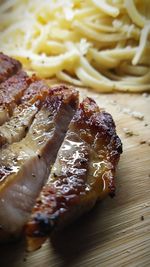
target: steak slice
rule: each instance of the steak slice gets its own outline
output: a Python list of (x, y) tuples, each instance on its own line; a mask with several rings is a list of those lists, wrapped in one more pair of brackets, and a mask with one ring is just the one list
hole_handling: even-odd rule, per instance
[(1, 125), (6, 121), (7, 121), (12, 114), (15, 107), (20, 101), (20, 99), (26, 89), (29, 85), (31, 83), (32, 79), (29, 79), (27, 75), (24, 71), (20, 71), (19, 73), (13, 76), (6, 81), (0, 84), (0, 125)]
[(17, 73), (22, 67), (21, 63), (18, 61), (5, 55), (2, 53), (0, 53), (0, 83), (3, 82), (13, 75)]
[(41, 80), (42, 81), (36, 81), (30, 84), (30, 85), (26, 90), (20, 100), (21, 104), (15, 108), (12, 116), (9, 121), (7, 121), (1, 126), (0, 127), (0, 147), (1, 147), (6, 144), (10, 144), (14, 142), (17, 142), (24, 138), (32, 122), (42, 103), (42, 102), (48, 94), (50, 89), (49, 88), (45, 83), (45, 82)]
[(22, 138), (24, 138), (35, 116), (35, 115), (38, 111), (38, 106), (33, 104), (23, 104), (16, 107), (16, 108), (13, 115), (9, 121), (0, 126), (0, 147), (1, 147), (6, 144), (11, 144), (15, 142), (19, 142)]
[(87, 97), (80, 105), (70, 124), (69, 129), (58, 153), (57, 158), (47, 182), (43, 188), (32, 211), (32, 214), (26, 228), (27, 242), (29, 251), (34, 250), (41, 246), (42, 244), (51, 232), (62, 227), (92, 208), (95, 205), (96, 201), (102, 198), (108, 194), (113, 195), (115, 190), (114, 183), (114, 178), (116, 166), (118, 162), (122, 148), (121, 142), (115, 131), (115, 125), (111, 116), (111, 115), (102, 110), (101, 111), (93, 100)]
[[(49, 86), (46, 84), (44, 80), (37, 80), (39, 79), (35, 76), (32, 77), (32, 82), (29, 87), (25, 90), (23, 96), (21, 98), (21, 103), (26, 103), (28, 102), (33, 103), (37, 101), (37, 100), (41, 100), (40, 101), (44, 99), (47, 94), (49, 90)], [(57, 89), (58, 91), (58, 88)]]
[(19, 235), (28, 219), (30, 212), (41, 189), (48, 176), (50, 169), (55, 160), (57, 152), (61, 144), (70, 121), (74, 113), (78, 103), (78, 95), (75, 90), (64, 87), (61, 87), (50, 90), (48, 95), (44, 100), (41, 108), (36, 115), (34, 120), (25, 138), (18, 143), (14, 143), (5, 148), (0, 151), (0, 225), (1, 223), (0, 232), (0, 241), (6, 241)]

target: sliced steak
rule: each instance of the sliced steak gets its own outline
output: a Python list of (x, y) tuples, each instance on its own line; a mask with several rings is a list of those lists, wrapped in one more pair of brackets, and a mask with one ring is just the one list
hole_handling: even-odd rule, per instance
[(9, 121), (0, 126), (0, 147), (7, 144), (11, 144), (15, 142), (19, 142), (22, 138), (24, 138), (35, 116), (35, 115), (38, 111), (38, 106), (33, 104), (25, 104), (27, 105), (22, 104), (17, 107), (16, 108), (13, 115)]
[(26, 231), (28, 244), (28, 250), (34, 250), (41, 246), (41, 245), (51, 232), (62, 227), (85, 212), (91, 209), (95, 204), (97, 200), (102, 198), (108, 194), (114, 195), (114, 178), (116, 166), (118, 162), (122, 148), (121, 142), (115, 131), (115, 125), (111, 116), (111, 115), (100, 109), (92, 99), (87, 98), (81, 103), (79, 108), (73, 118), (61, 147), (58, 153), (57, 158), (47, 182), (43, 188), (32, 211), (32, 215), (26, 227)]
[(13, 142), (17, 142), (24, 138), (27, 133), (30, 126), (43, 101), (46, 97), (46, 95), (48, 95), (50, 89), (49, 88), (45, 83), (44, 81), (36, 81), (32, 83), (31, 83), (29, 87), (26, 90), (20, 100), (18, 100), (22, 103), (14, 109), (12, 117), (1, 126), (0, 127), (0, 147), (1, 147), (6, 144), (12, 144)]
[(7, 148), (0, 150), (0, 222), (1, 226), (0, 231), (0, 240), (1, 242), (20, 234), (25, 223), (26, 223), (32, 208), (35, 202), (35, 200), (48, 176), (51, 167), (55, 160), (57, 152), (61, 144), (70, 121), (74, 113), (78, 103), (78, 95), (76, 91), (67, 89), (65, 86), (60, 88), (56, 88), (50, 91), (48, 95), (43, 102), (41, 108), (37, 114), (25, 138), (20, 141), (21, 142), (11, 144)]
[(20, 101), (20, 99), (26, 89), (29, 85), (31, 83), (32, 79), (29, 79), (26, 73), (22, 71), (19, 72), (19, 73), (13, 76), (6, 81), (0, 84), (0, 125), (1, 125), (6, 121), (7, 121), (12, 114), (15, 107)]
[(22, 66), (20, 62), (3, 54), (4, 53), (0, 53), (0, 83), (3, 82), (13, 75), (15, 74), (20, 70)]
[(25, 91), (22, 97), (21, 98), (21, 103), (28, 103), (26, 102), (34, 103), (38, 100), (40, 100), (40, 101), (44, 99), (48, 92), (50, 90), (48, 85), (46, 84), (44, 80), (38, 80), (36, 76), (34, 76), (31, 78), (32, 83), (30, 85)]

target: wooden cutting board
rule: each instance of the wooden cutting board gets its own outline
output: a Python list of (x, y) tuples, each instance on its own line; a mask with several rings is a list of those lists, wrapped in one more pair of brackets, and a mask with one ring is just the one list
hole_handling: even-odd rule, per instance
[[(93, 97), (99, 104), (112, 114), (117, 126), (117, 131), (121, 138), (123, 143), (123, 153), (118, 168), (116, 180), (116, 197), (112, 199), (108, 197), (101, 202), (88, 214), (83, 217), (47, 242), (41, 249), (33, 253), (26, 254), (22, 243), (0, 246), (0, 266), (5, 267), (9, 266), (14, 267), (75, 267), (122, 267), (126, 266), (137, 267), (150, 267), (150, 96), (145, 95), (127, 94), (111, 94), (105, 95), (95, 94), (86, 90), (82, 90), (81, 95)], [(140, 114), (135, 113), (140, 111)]]

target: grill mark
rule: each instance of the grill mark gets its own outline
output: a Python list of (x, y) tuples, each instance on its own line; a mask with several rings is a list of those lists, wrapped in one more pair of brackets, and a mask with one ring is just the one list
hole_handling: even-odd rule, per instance
[(4, 82), (5, 81), (10, 77), (13, 75), (15, 75), (22, 67), (21, 63), (18, 61), (5, 55), (2, 53), (0, 53), (0, 83)]

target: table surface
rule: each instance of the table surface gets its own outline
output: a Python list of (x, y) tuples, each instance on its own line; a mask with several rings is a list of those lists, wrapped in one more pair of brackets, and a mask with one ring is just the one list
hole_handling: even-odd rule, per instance
[(41, 249), (35, 252), (26, 254), (22, 241), (13, 245), (0, 245), (0, 266), (5, 267), (9, 266), (14, 267), (26, 267), (30, 266), (35, 267), (93, 267), (103, 267), (114, 266), (119, 267), (123, 266), (150, 267), (150, 115), (150, 96), (146, 94), (141, 95), (135, 94), (98, 94), (85, 90), (80, 90), (82, 99), (83, 96), (89, 96), (94, 98), (98, 104), (112, 114), (117, 126), (117, 131), (123, 143), (123, 153), (120, 160), (116, 176), (116, 197), (112, 199), (108, 197), (98, 203), (93, 210), (53, 237), (45, 243)]

